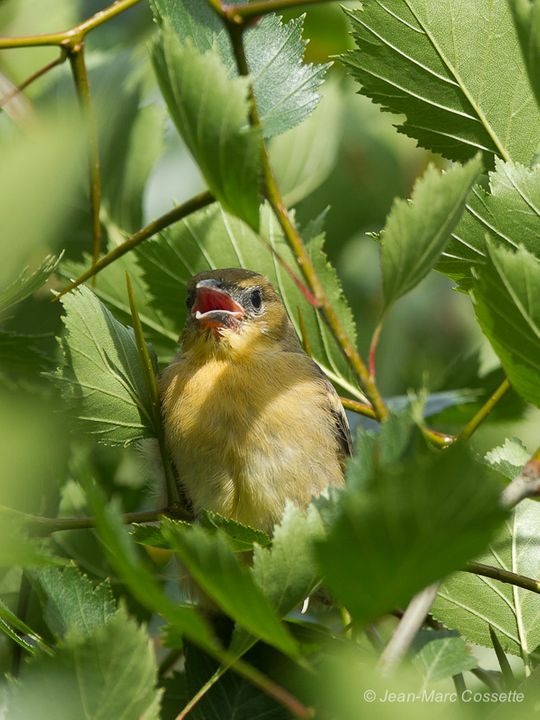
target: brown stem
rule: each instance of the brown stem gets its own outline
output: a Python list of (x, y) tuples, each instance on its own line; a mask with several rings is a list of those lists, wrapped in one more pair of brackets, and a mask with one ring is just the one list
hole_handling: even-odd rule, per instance
[[(294, 253), (305, 280), (340, 348), (356, 374), (365, 393), (373, 406), (377, 419), (384, 420), (388, 415), (388, 411), (375, 383), (371, 377), (368, 369), (350, 339), (332, 304), (327, 297), (308, 252), (288, 213), (279, 191), (270, 163), (268, 153), (261, 134), (260, 150), (265, 193), (289, 245)], [(224, 19), (229, 35), (239, 74), (246, 77), (249, 73), (243, 40), (244, 26), (236, 24), (220, 13)], [(260, 119), (252, 87), (250, 87), (250, 124), (256, 128), (260, 128)], [(214, 9), (218, 3), (211, 1)]]
[(55, 298), (56, 299), (78, 286), (98, 273), (114, 261), (134, 248), (139, 244), (162, 230), (192, 213), (214, 202), (214, 197), (208, 192), (204, 192), (197, 195), (163, 215), (149, 223), (111, 251), (99, 259), (95, 264), (64, 288)]
[(241, 24), (247, 20), (273, 12), (278, 12), (303, 6), (327, 3), (334, 0), (256, 0), (247, 4), (224, 4), (217, 0), (209, 0), (213, 7), (225, 18), (230, 22)]
[(501, 582), (513, 585), (540, 594), (540, 581), (529, 577), (525, 576), (500, 568), (476, 562), (469, 562), (463, 571), (495, 579)]
[(19, 94), (36, 80), (38, 79), (55, 67), (65, 62), (67, 55), (63, 49), (62, 50), (60, 56), (35, 72), (5, 96), (0, 99), (0, 109), (7, 105), (11, 100)]
[(84, 42), (82, 41), (69, 50), (68, 54), (80, 104), (86, 121), (89, 145), (90, 206), (92, 231), (92, 265), (95, 266), (101, 251), (101, 235), (100, 212), (101, 193), (100, 172), (99, 144), (97, 124), (90, 90), (87, 70), (84, 55)]
[[(51, 518), (33, 515), (2, 507), (0, 511), (11, 516), (19, 518), (32, 532), (38, 535), (46, 535), (60, 531), (83, 529), (88, 529), (96, 526), (96, 517), (67, 517)], [(126, 524), (155, 522), (163, 516), (181, 520), (193, 520), (185, 513), (175, 507), (155, 510), (127, 513), (122, 516), (122, 521)]]

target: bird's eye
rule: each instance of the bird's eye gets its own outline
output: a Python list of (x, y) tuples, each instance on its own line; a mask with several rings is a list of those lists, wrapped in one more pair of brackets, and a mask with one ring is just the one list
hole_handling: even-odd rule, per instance
[(261, 289), (257, 288), (251, 291), (250, 298), (251, 304), (253, 308), (256, 312), (260, 312), (262, 305), (262, 298)]
[(186, 305), (188, 309), (189, 310), (192, 306), (194, 302), (195, 298), (195, 291), (192, 290), (188, 292), (186, 299)]

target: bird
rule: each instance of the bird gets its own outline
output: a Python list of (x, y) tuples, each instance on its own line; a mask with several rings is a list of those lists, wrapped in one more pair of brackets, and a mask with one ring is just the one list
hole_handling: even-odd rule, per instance
[(303, 349), (280, 296), (265, 276), (247, 269), (226, 268), (199, 272), (187, 284), (187, 316), (177, 356), (162, 372), (158, 380), (166, 444), (182, 490), (191, 504), (195, 517), (203, 510), (208, 510), (270, 534), (280, 519), (288, 502), (304, 508), (329, 485), (343, 486), (345, 462), (351, 453), (351, 436), (345, 412), (335, 389), (319, 367)]

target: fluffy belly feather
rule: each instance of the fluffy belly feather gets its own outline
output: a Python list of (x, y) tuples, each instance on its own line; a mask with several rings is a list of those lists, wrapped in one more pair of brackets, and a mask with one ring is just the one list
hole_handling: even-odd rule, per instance
[(328, 484), (343, 483), (333, 419), (328, 409), (323, 385), (310, 360), (297, 354), (283, 353), (271, 355), (266, 362), (259, 356), (255, 362), (233, 362), (210, 360), (196, 366), (181, 357), (164, 371), (160, 384), (167, 442), (181, 481), (197, 511), (206, 508), (250, 525), (269, 531), (280, 517), (288, 498), (303, 507)]

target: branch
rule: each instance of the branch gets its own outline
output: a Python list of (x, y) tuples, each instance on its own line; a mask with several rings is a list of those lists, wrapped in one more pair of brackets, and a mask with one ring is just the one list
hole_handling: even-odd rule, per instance
[[(375, 383), (371, 377), (368, 369), (349, 337), (332, 304), (327, 297), (310, 257), (299, 234), (290, 217), (280, 193), (272, 171), (266, 147), (261, 137), (260, 149), (265, 193), (289, 245), (293, 251), (308, 286), (326, 322), (345, 356), (359, 379), (361, 386), (371, 403), (378, 420), (384, 420), (388, 415), (388, 411)], [(243, 40), (244, 24), (239, 24), (229, 19), (222, 4), (217, 0), (209, 0), (210, 4), (223, 19), (229, 35), (238, 71), (241, 76), (250, 75)], [(255, 128), (261, 128), (260, 119), (252, 86), (250, 86), (249, 94), (250, 104), (250, 125)]]
[(67, 50), (72, 49), (83, 41), (84, 37), (88, 32), (128, 9), (137, 4), (141, 0), (118, 0), (105, 9), (98, 12), (90, 18), (67, 30), (54, 33), (9, 38), (7, 37), (0, 37), (0, 49), (8, 49), (24, 47), (49, 46), (60, 46)]
[(89, 147), (90, 206), (92, 233), (92, 264), (95, 265), (101, 251), (101, 232), (100, 213), (101, 193), (100, 170), (99, 143), (97, 126), (90, 89), (87, 70), (84, 55), (84, 42), (82, 41), (69, 49), (68, 54), (79, 101), (87, 127)]
[(540, 581), (535, 579), (512, 572), (496, 567), (476, 562), (470, 562), (462, 571), (495, 579), (501, 582), (513, 585), (540, 594)]
[(237, 24), (243, 24), (246, 20), (264, 15), (273, 12), (277, 12), (304, 6), (331, 2), (333, 0), (260, 0), (252, 2), (248, 4), (223, 4), (218, 0), (209, 0), (214, 8), (224, 19)]
[(216, 199), (208, 192), (203, 192), (193, 197), (184, 203), (174, 208), (167, 213), (152, 221), (135, 233), (124, 242), (102, 257), (91, 267), (68, 285), (54, 298), (55, 300), (94, 276), (114, 261), (134, 248), (139, 244), (167, 227), (202, 208), (213, 203)]
[(437, 582), (425, 588), (412, 599), (399, 622), (398, 626), (384, 650), (380, 658), (379, 664), (384, 673), (388, 674), (395, 670), (406, 654), (417, 633), (424, 623), (437, 594), (441, 582)]
[[(51, 518), (24, 513), (4, 506), (0, 506), (0, 513), (20, 519), (32, 532), (38, 535), (48, 535), (60, 531), (95, 528), (97, 518), (84, 516)], [(155, 510), (127, 513), (120, 516), (125, 524), (155, 522), (164, 516), (182, 520), (192, 520), (192, 517), (175, 507)]]
[(31, 84), (55, 67), (65, 62), (67, 58), (66, 52), (62, 49), (59, 57), (49, 63), (35, 72), (6, 95), (0, 98), (0, 109), (4, 108), (6, 105)]
[(501, 384), (494, 392), (486, 402), (466, 425), (458, 435), (456, 439), (459, 442), (468, 440), (490, 413), (498, 402), (504, 395), (510, 387), (510, 383), (506, 377), (505, 379)]
[(540, 496), (540, 446), (530, 460), (529, 460), (520, 473), (504, 490), (501, 497), (501, 501), (503, 506), (508, 509), (512, 508), (524, 499), (538, 497)]

